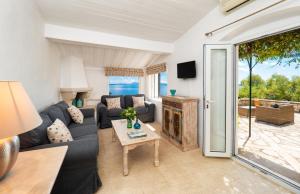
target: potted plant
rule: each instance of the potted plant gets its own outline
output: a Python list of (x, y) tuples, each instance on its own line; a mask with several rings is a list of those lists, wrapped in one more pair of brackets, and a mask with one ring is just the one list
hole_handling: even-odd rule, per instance
[(135, 110), (133, 109), (135, 108), (130, 107), (128, 108), (123, 111), (122, 110), (121, 117), (127, 119), (127, 128), (132, 128), (132, 120), (134, 120), (134, 118), (135, 118), (137, 114)]

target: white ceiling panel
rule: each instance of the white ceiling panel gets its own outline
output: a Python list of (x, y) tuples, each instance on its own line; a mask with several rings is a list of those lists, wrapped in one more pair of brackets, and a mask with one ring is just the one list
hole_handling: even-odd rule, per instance
[(83, 59), (84, 66), (99, 68), (104, 67), (112, 67), (135, 68), (142, 68), (146, 66), (155, 64), (165, 62), (168, 55), (167, 54), (155, 53), (147, 51), (138, 50), (121, 48), (113, 47), (107, 47), (105, 46), (101, 47), (82, 45), (71, 44), (62, 42), (53, 42), (59, 51), (62, 58), (73, 56)]
[(53, 24), (69, 26), (115, 34), (166, 42), (172, 42), (177, 39), (218, 4), (218, 0), (36, 0), (39, 7), (47, 22)]

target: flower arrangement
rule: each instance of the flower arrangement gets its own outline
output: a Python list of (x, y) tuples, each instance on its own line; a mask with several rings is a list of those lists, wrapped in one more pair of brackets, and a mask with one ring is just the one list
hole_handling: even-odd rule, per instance
[(128, 119), (134, 120), (134, 119), (136, 116), (137, 115), (135, 110), (133, 109), (135, 108), (129, 107), (128, 108), (123, 111), (122, 110), (121, 117)]
[(134, 108), (130, 107), (121, 112), (121, 117), (127, 119), (127, 128), (132, 128), (132, 120), (134, 120), (137, 115), (136, 110), (135, 112)]

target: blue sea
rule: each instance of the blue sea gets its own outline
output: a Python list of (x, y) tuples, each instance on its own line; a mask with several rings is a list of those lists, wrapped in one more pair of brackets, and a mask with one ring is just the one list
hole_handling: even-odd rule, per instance
[[(109, 91), (110, 95), (132, 95), (139, 94), (139, 83), (127, 83), (123, 84), (119, 83), (117, 84), (109, 84)], [(163, 83), (161, 83), (160, 86), (160, 92), (161, 96), (166, 96), (167, 94), (167, 84)]]
[(120, 83), (116, 84), (109, 84), (109, 91), (110, 95), (131, 95), (138, 94), (139, 92), (139, 83), (121, 84), (122, 83), (118, 84)]

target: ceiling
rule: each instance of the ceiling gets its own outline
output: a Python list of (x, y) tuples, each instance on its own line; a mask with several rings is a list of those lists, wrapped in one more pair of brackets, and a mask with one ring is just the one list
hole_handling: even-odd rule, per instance
[(80, 45), (72, 44), (61, 42), (56, 42), (54, 43), (57, 48), (62, 58), (72, 56), (77, 57), (82, 59), (85, 66), (98, 68), (105, 67), (115, 67), (138, 68), (142, 68), (146, 66), (160, 63), (165, 62), (168, 55), (158, 53), (154, 53), (147, 51), (138, 50), (121, 48), (104, 46), (97, 46)]
[(36, 0), (37, 3), (44, 17), (48, 23), (99, 31), (109, 33), (165, 42), (172, 42), (176, 40), (218, 4), (218, 0)]

